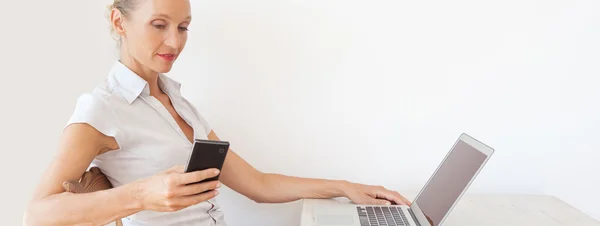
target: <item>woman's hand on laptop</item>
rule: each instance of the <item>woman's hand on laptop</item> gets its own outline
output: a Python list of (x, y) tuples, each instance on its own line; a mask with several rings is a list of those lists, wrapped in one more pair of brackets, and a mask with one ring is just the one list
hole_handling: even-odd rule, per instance
[(411, 202), (409, 201), (399, 193), (395, 191), (388, 190), (382, 186), (373, 186), (349, 182), (344, 185), (344, 192), (349, 199), (356, 204), (377, 205), (389, 205), (393, 204), (402, 205), (411, 205)]

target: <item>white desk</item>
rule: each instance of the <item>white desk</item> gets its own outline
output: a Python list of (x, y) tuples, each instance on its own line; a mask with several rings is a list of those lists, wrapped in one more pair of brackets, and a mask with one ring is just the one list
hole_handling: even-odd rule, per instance
[[(460, 201), (443, 224), (443, 226), (563, 226), (567, 225), (572, 226), (600, 226), (600, 222), (583, 213), (562, 201), (552, 196), (522, 195), (470, 195), (466, 194)], [(312, 226), (312, 206), (318, 203), (341, 204), (345, 204), (350, 203), (346, 200), (330, 199), (307, 199), (302, 201), (301, 226)], [(411, 200), (415, 196), (406, 195)]]

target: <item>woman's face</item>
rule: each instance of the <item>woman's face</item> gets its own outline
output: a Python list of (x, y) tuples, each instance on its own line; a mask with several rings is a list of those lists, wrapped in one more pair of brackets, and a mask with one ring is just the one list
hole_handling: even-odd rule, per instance
[(123, 20), (123, 30), (122, 39), (125, 49), (121, 51), (127, 51), (131, 57), (141, 64), (154, 72), (163, 73), (170, 71), (174, 62), (183, 50), (187, 40), (187, 29), (191, 21), (191, 15), (190, 4), (188, 0), (141, 0), (137, 9), (131, 12), (129, 16)]

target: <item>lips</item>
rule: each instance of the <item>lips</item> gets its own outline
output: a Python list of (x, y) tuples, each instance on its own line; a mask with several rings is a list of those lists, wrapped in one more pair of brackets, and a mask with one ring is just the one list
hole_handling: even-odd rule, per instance
[(175, 54), (157, 54), (159, 57), (167, 61), (171, 61), (175, 60), (176, 56)]

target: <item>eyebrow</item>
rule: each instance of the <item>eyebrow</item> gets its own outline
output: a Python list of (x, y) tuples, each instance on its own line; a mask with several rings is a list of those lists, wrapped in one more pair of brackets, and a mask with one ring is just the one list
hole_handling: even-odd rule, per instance
[[(164, 14), (156, 14), (153, 16), (165, 17), (163, 18), (171, 19), (168, 15)], [(184, 19), (189, 20), (193, 17), (189, 16)]]

